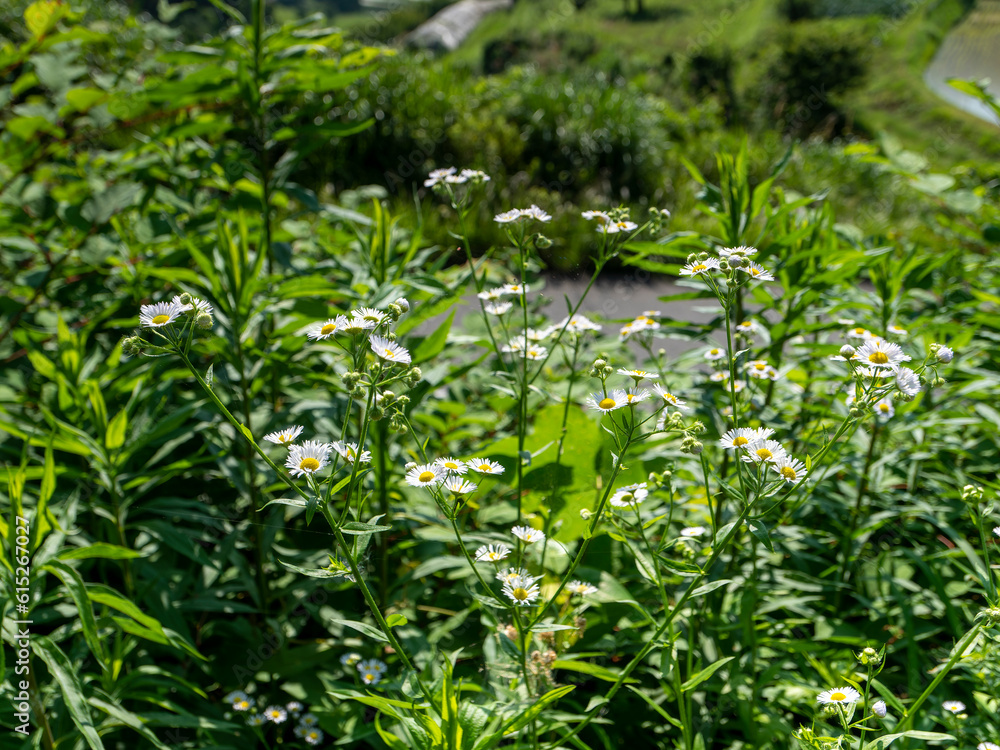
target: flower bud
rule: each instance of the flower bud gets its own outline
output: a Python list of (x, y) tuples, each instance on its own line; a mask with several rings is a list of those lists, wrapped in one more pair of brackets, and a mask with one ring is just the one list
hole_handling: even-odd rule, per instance
[(708, 252), (703, 251), (697, 254), (697, 259), (700, 260), (706, 260), (710, 257)]
[(937, 345), (937, 349), (935, 353), (937, 360), (942, 363), (949, 363), (953, 360), (954, 353), (952, 349), (946, 346), (941, 345)]
[(856, 351), (854, 347), (850, 345), (846, 344), (840, 348), (839, 354), (846, 359), (853, 357)]
[(366, 396), (365, 390), (359, 387), (356, 387), (350, 391), (350, 396), (355, 400), (364, 400)]
[(719, 269), (723, 271), (729, 271), (731, 263), (726, 259), (721, 259), (719, 265)]
[(373, 405), (369, 413), (371, 419), (375, 421), (379, 421), (383, 419), (385, 415), (385, 411), (381, 406), (377, 405)]
[(720, 268), (722, 268), (724, 264), (729, 267), (736, 269), (742, 268), (746, 266), (746, 259), (738, 255), (733, 255), (728, 258), (720, 261)]
[(213, 324), (213, 319), (210, 313), (201, 312), (195, 317), (195, 324), (198, 328), (207, 330), (211, 328)]
[(540, 234), (536, 234), (534, 237), (534, 244), (536, 248), (541, 249), (547, 249), (551, 247), (553, 243), (550, 239)]
[(410, 309), (410, 305), (408, 301), (404, 298), (400, 298), (395, 301), (396, 305), (401, 309), (403, 313), (407, 313)]
[(866, 647), (861, 653), (857, 655), (858, 660), (864, 665), (877, 664), (882, 660), (877, 650), (871, 647)]
[(422, 371), (420, 367), (415, 366), (410, 368), (408, 372), (408, 378), (415, 382), (419, 382), (422, 377)]
[(965, 500), (971, 499), (980, 500), (983, 498), (983, 491), (982, 487), (971, 485), (966, 485), (962, 491), (962, 499)]
[(887, 706), (885, 702), (881, 700), (874, 702), (871, 708), (874, 715), (880, 718), (884, 718), (887, 713)]
[(402, 310), (396, 303), (390, 303), (387, 309), (390, 319), (394, 322), (398, 320), (402, 314)]
[(349, 371), (342, 374), (341, 377), (342, 381), (347, 389), (352, 390), (362, 378), (362, 373)]
[(607, 365), (607, 361), (604, 359), (596, 359), (593, 365), (595, 369), (602, 369)]
[(992, 627), (1000, 625), (1000, 607), (994, 607), (985, 609), (980, 612), (976, 619), (985, 619), (986, 623), (986, 627)]
[(404, 406), (410, 403), (410, 397), (404, 394), (397, 397), (396, 402), (398, 406)]
[(142, 352), (143, 339), (138, 336), (131, 336), (122, 340), (121, 344), (123, 352), (126, 356), (136, 356), (141, 354)]
[(583, 520), (589, 520), (593, 514), (590, 510), (586, 509), (580, 509), (580, 515)]
[(183, 305), (191, 305), (193, 299), (191, 294), (185, 292), (179, 295), (179, 302)]
[(849, 415), (852, 419), (856, 419), (860, 418), (863, 414), (863, 412), (860, 408), (856, 407), (852, 407), (849, 411)]
[(702, 421), (695, 421), (692, 425), (690, 429), (693, 434), (702, 434), (706, 432), (706, 428)]

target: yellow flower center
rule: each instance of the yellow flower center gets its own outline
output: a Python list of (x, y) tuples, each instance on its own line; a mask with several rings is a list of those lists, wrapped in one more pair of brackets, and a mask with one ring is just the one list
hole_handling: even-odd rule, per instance
[(841, 692), (836, 692), (831, 695), (831, 700), (836, 701), (842, 701), (846, 700), (846, 695)]
[(889, 358), (887, 354), (881, 351), (876, 351), (869, 355), (869, 359), (872, 363), (877, 364), (886, 364), (889, 362)]
[(303, 458), (300, 463), (299, 468), (304, 471), (317, 471), (320, 467), (320, 462), (315, 458), (311, 457)]
[(520, 601), (525, 601), (528, 597), (528, 591), (521, 587), (513, 589), (512, 594), (514, 598)]
[(156, 325), (163, 325), (170, 321), (170, 316), (165, 314), (161, 314), (156, 316), (152, 318), (152, 323)]
[(786, 466), (780, 469), (780, 473), (784, 478), (792, 480), (796, 479), (796, 473), (794, 469), (790, 467)]
[(756, 451), (756, 455), (762, 459), (766, 460), (771, 458), (773, 454), (769, 449), (765, 448), (761, 448)]
[(691, 267), (694, 272), (702, 271), (707, 269), (707, 265), (703, 264), (698, 264)]
[(766, 364), (762, 363), (755, 363), (754, 368), (758, 371), (762, 371), (766, 369)]
[(337, 325), (328, 323), (323, 326), (320, 331), (321, 335), (328, 335), (334, 332)]
[(634, 394), (627, 394), (627, 400), (630, 404), (631, 403), (636, 399), (636, 395)]
[(292, 438), (290, 434), (283, 434), (278, 437), (280, 444), (286, 444), (291, 442)]
[(612, 398), (606, 397), (599, 402), (598, 406), (602, 409), (611, 409), (616, 405), (616, 401)]
[(718, 349), (712, 349), (711, 351), (710, 349), (710, 354), (714, 356), (714, 355), (718, 355), (720, 352), (720, 350)]
[(624, 493), (621, 497), (621, 501), (627, 503), (631, 503), (634, 499), (634, 495), (631, 493)]
[(484, 464), (479, 465), (479, 470), (483, 472), (490, 472), (492, 467), (488, 464)]
[(864, 334), (865, 330), (866, 329), (859, 327), (854, 329), (854, 333), (858, 335)]
[(419, 474), (418, 479), (421, 483), (427, 483), (432, 481), (435, 477), (434, 472), (430, 471), (425, 471)]
[(637, 322), (646, 322), (650, 319), (643, 315), (639, 316), (634, 320)]
[(755, 276), (759, 275), (760, 271), (759, 270), (754, 268), (750, 268), (749, 270), (750, 274)]
[(529, 351), (529, 355), (534, 357), (535, 356), (539, 356), (540, 352), (536, 349), (530, 349)]
[(453, 470), (458, 468), (458, 464), (454, 462), (445, 462), (444, 464), (445, 468), (450, 469), (448, 470)]
[(380, 319), (378, 316), (370, 314), (363, 316), (364, 320), (378, 323)]
[(388, 359), (392, 359), (394, 357), (394, 353), (389, 349), (385, 347), (383, 354), (384, 357)]
[(369, 673), (365, 674), (365, 679), (369, 681), (370, 681), (374, 680), (374, 676), (372, 673)]
[(879, 404), (878, 407), (883, 413), (888, 413), (890, 408), (888, 404)]
[(746, 328), (750, 328), (752, 323), (748, 322), (744, 322), (740, 324), (739, 323), (739, 327)]
[(749, 443), (749, 440), (745, 437), (741, 436), (737, 436), (737, 437), (733, 439), (733, 446), (740, 447)]

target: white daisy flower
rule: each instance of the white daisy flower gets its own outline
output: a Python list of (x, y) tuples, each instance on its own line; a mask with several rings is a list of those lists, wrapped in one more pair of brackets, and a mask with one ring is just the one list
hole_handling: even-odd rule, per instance
[(495, 215), (494, 220), (497, 223), (504, 224), (514, 222), (521, 218), (522, 215), (520, 210), (515, 208), (505, 212)]
[(602, 211), (590, 210), (592, 211), (585, 211), (581, 213), (582, 218), (589, 220), (593, 220), (595, 219), (602, 223), (606, 223), (610, 222), (610, 216), (606, 213)]
[(652, 389), (663, 402), (676, 408), (679, 410), (684, 411), (687, 409), (687, 405), (685, 401), (677, 397), (655, 382), (652, 387)]
[(908, 334), (908, 331), (897, 325), (892, 325), (887, 328), (887, 333), (890, 334), (900, 336), (904, 336)]
[(248, 698), (248, 696), (245, 692), (238, 690), (229, 693), (223, 698), (223, 702), (231, 704), (238, 700), (244, 700)]
[(510, 530), (514, 535), (526, 543), (531, 544), (545, 540), (545, 534), (540, 530), (525, 526), (515, 526)]
[(849, 329), (845, 334), (847, 338), (860, 341), (866, 341), (873, 338), (873, 334), (867, 329), (859, 326)]
[(388, 665), (381, 660), (372, 658), (361, 662), (357, 665), (358, 672), (366, 672), (370, 671), (379, 674), (385, 674), (388, 669)]
[(836, 321), (840, 325), (849, 327), (855, 325), (855, 320), (851, 318), (840, 318)]
[(478, 473), (492, 475), (498, 475), (503, 474), (504, 468), (500, 463), (489, 459), (481, 458), (474, 458), (466, 461), (467, 466), (472, 470)]
[(234, 710), (242, 712), (251, 710), (255, 704), (255, 700), (244, 693), (241, 697), (237, 697), (232, 703), (232, 707)]
[(751, 246), (739, 246), (730, 248), (728, 247), (719, 248), (717, 252), (720, 257), (728, 258), (734, 255), (740, 255), (746, 257), (751, 257), (757, 254), (758, 250)]
[(366, 685), (377, 685), (381, 680), (383, 676), (379, 673), (371, 671), (361, 672), (361, 680)]
[(818, 702), (825, 705), (848, 704), (857, 702), (861, 697), (860, 693), (855, 689), (851, 687), (838, 687), (820, 693), (817, 698)]
[(531, 606), (539, 596), (540, 590), (532, 577), (522, 577), (518, 576), (504, 582), (502, 592), (509, 597), (515, 606)]
[(374, 328), (383, 323), (388, 315), (376, 309), (365, 307), (350, 311), (352, 318), (363, 320), (367, 324)]
[(598, 393), (593, 394), (587, 397), (585, 403), (588, 407), (599, 411), (606, 414), (627, 404), (626, 395), (625, 391), (617, 389), (606, 394)]
[(277, 444), (283, 445), (287, 445), (294, 442), (297, 437), (303, 432), (304, 428), (303, 426), (296, 425), (285, 429), (269, 433), (263, 436), (264, 440)]
[(435, 460), (433, 463), (451, 474), (463, 475), (467, 472), (468, 468), (465, 462), (459, 459), (451, 457), (443, 457)]
[(766, 360), (754, 360), (747, 363), (745, 367), (750, 377), (758, 379), (767, 379), (769, 366)]
[(372, 336), (370, 340), (370, 347), (375, 354), (382, 359), (390, 362), (404, 364), (410, 364), (411, 360), (411, 356), (408, 350), (391, 341), (380, 336)]
[(330, 337), (336, 334), (347, 320), (343, 315), (336, 318), (330, 319), (324, 322), (318, 322), (309, 327), (306, 332), (307, 337), (314, 340), (322, 340)]
[(760, 324), (753, 320), (748, 319), (738, 324), (735, 328), (737, 331), (752, 336), (760, 333), (764, 329)]
[(526, 579), (530, 577), (527, 570), (520, 568), (511, 567), (503, 570), (499, 570), (494, 577), (501, 582), (505, 582), (518, 577)]
[(713, 382), (720, 383), (725, 382), (728, 378), (728, 374), (719, 370), (718, 372), (714, 372), (709, 376), (709, 380)]
[(684, 527), (680, 532), (680, 536), (686, 538), (697, 538), (702, 536), (706, 533), (707, 529), (702, 526)]
[(906, 397), (914, 397), (921, 389), (921, 383), (919, 378), (914, 371), (909, 368), (901, 366), (896, 374), (895, 381), (896, 388)]
[(625, 392), (625, 403), (631, 407), (648, 399), (650, 394), (647, 390), (643, 389), (636, 392)]
[(450, 476), (444, 483), (445, 488), (454, 494), (459, 495), (471, 493), (478, 489), (478, 485), (473, 482), (457, 476)]
[(522, 296), (530, 290), (528, 286), (516, 283), (512, 283), (510, 284), (505, 284), (502, 288), (504, 295), (511, 295)]
[(297, 701), (290, 701), (284, 706), (294, 717), (301, 713), (304, 707), (303, 704)]
[(746, 382), (738, 379), (732, 382), (731, 387), (734, 393), (740, 393), (746, 386)]
[(287, 712), (285, 708), (280, 706), (268, 706), (264, 712), (264, 717), (269, 721), (276, 724), (281, 724), (287, 720)]
[(951, 700), (942, 702), (942, 708), (945, 710), (955, 714), (965, 711), (966, 706), (963, 702), (955, 700)]
[(885, 701), (879, 700), (872, 704), (871, 709), (874, 715), (880, 718), (884, 718), (887, 714), (887, 706)]
[(307, 744), (315, 746), (320, 744), (324, 738), (324, 734), (320, 729), (314, 728), (306, 728), (301, 737)]
[(581, 596), (592, 594), (597, 592), (598, 588), (590, 584), (578, 580), (574, 580), (567, 584), (565, 588), (570, 594)]
[(912, 358), (905, 354), (899, 345), (891, 343), (879, 338), (872, 338), (867, 340), (859, 347), (852, 358), (865, 367), (886, 369), (896, 371), (902, 362), (908, 361)]
[(646, 483), (644, 482), (625, 486), (616, 491), (609, 499), (609, 503), (612, 507), (621, 508), (631, 508), (641, 503), (647, 498), (649, 493)]
[(657, 330), (661, 327), (653, 315), (648, 315), (644, 313), (644, 314), (637, 316), (630, 325), (634, 328), (638, 330), (642, 329)]
[(1000, 745), (988, 741), (984, 741), (977, 745), (977, 750), (1000, 750)]
[[(341, 664), (345, 667), (352, 667), (361, 662), (363, 658), (361, 655), (355, 652), (349, 652), (341, 656), (340, 659)], [(313, 714), (307, 714), (301, 718), (302, 723), (310, 724), (309, 719)]]
[(611, 221), (604, 222), (598, 227), (597, 231), (607, 234), (614, 234), (624, 232), (631, 232), (639, 228), (636, 223), (629, 221)]
[[(311, 713), (306, 713), (299, 719), (299, 724), (305, 727), (311, 727), (318, 726), (318, 717)], [(352, 663), (352, 667), (355, 664), (360, 663), (361, 659), (360, 655), (354, 654), (358, 657), (356, 661)]]
[(620, 328), (619, 335), (620, 340), (623, 341), (629, 338), (633, 334), (642, 329), (639, 327), (635, 327), (631, 324), (629, 324)]
[(894, 416), (895, 412), (892, 400), (889, 396), (885, 396), (876, 403), (873, 408), (876, 418), (880, 421), (886, 421)]
[(943, 345), (938, 347), (936, 354), (937, 361), (947, 364), (953, 360), (954, 352), (952, 348)]
[(346, 462), (370, 463), (372, 454), (368, 451), (362, 451), (359, 456), (357, 443), (347, 442), (335, 441), (331, 446)]
[(433, 464), (425, 464), (416, 466), (409, 470), (405, 478), (408, 485), (416, 487), (425, 487), (437, 485), (444, 479), (445, 471), (439, 467)]
[(526, 347), (522, 355), (529, 360), (540, 360), (545, 359), (548, 351), (546, 347), (533, 345)]
[(603, 327), (588, 319), (585, 315), (576, 314), (569, 318), (565, 318), (561, 321), (552, 327), (556, 332), (564, 329), (570, 331), (600, 331)]
[(141, 305), (139, 319), (141, 327), (163, 327), (171, 324), (185, 311), (184, 307), (177, 303), (171, 302), (161, 302), (150, 305)]
[(774, 459), (771, 465), (774, 470), (789, 484), (797, 484), (804, 480), (806, 473), (805, 466), (802, 462), (791, 457), (783, 453)]
[(547, 213), (536, 205), (532, 204), (528, 209), (520, 209), (520, 215), (525, 218), (532, 219), (542, 222), (549, 222), (552, 217)]
[(445, 177), (444, 181), (449, 184), (463, 184), (467, 182), (468, 178), (463, 174), (459, 174), (457, 175), (450, 175)]
[(376, 327), (371, 323), (361, 318), (354, 317), (338, 316), (337, 329), (338, 333), (345, 333), (353, 335), (364, 334)]
[(710, 258), (703, 260), (698, 260), (692, 263), (687, 264), (678, 272), (682, 276), (691, 276), (693, 277), (698, 275), (707, 274), (711, 271), (719, 268), (719, 260)]
[(292, 445), (284, 466), (289, 469), (289, 473), (295, 477), (313, 474), (325, 467), (331, 448), (329, 444), (313, 441), (306, 441), (301, 445)]
[(529, 328), (524, 331), (524, 336), (527, 341), (534, 342), (540, 342), (545, 340), (551, 335), (552, 329), (550, 328), (537, 329)]
[(504, 287), (497, 287), (492, 289), (482, 291), (477, 294), (478, 299), (490, 301), (500, 301), (504, 295)]
[(774, 462), (786, 455), (785, 450), (778, 441), (755, 438), (746, 446), (744, 454), (742, 456), (742, 460), (749, 463), (757, 463)]
[(485, 311), (490, 314), (499, 316), (508, 312), (512, 309), (513, 305), (510, 301), (496, 302), (491, 301), (485, 304), (484, 307)]
[(762, 267), (753, 261), (748, 261), (745, 266), (741, 266), (739, 270), (748, 274), (753, 279), (759, 281), (774, 281), (775, 278), (772, 273)]
[(993, 530), (994, 535), (1000, 538), (1000, 526), (996, 527), (994, 527)]
[(508, 341), (508, 343), (501, 347), (501, 352), (506, 353), (517, 353), (522, 351), (526, 348), (527, 342), (523, 339), (512, 339)]
[(617, 371), (618, 373), (629, 377), (639, 381), (646, 379), (652, 380), (658, 378), (659, 374), (655, 372), (650, 372), (638, 369), (633, 369), (619, 368)]
[(461, 170), (460, 176), (464, 177), (467, 180), (485, 182), (491, 181), (491, 177), (481, 170), (475, 170), (466, 168)]
[(505, 559), (511, 552), (510, 548), (505, 545), (500, 544), (496, 545), (483, 545), (476, 550), (475, 557), (476, 561), (481, 562), (499, 562)]
[(705, 352), (704, 357), (707, 360), (712, 361), (716, 361), (725, 358), (726, 354), (725, 350), (718, 348), (712, 348)]
[(730, 430), (723, 435), (719, 441), (720, 445), (726, 450), (746, 449), (749, 445), (757, 436), (751, 428), (737, 428)]
[(444, 168), (432, 170), (429, 174), (427, 179), (423, 183), (425, 187), (432, 187), (440, 182), (443, 182), (448, 177), (455, 174), (457, 170), (454, 166), (448, 168)]
[(266, 721), (265, 717), (261, 714), (255, 714), (249, 715), (246, 719), (246, 723), (248, 726), (255, 727), (262, 726)]

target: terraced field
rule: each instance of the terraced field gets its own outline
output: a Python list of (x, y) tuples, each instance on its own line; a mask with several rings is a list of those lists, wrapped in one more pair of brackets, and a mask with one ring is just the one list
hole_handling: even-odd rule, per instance
[(979, 80), (985, 78), (991, 79), (990, 90), (1000, 97), (1000, 0), (981, 0), (960, 24), (951, 31), (942, 44), (925, 74), (926, 83), (940, 96), (965, 110), (991, 121), (998, 119), (991, 111), (971, 96), (957, 91), (947, 84), (947, 78), (955, 77)]

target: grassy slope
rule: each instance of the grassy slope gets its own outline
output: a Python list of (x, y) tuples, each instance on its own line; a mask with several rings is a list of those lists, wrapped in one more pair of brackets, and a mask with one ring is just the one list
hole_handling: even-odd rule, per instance
[[(602, 52), (622, 56), (657, 70), (668, 53), (680, 59), (703, 47), (728, 47), (743, 64), (737, 72), (737, 87), (745, 90), (762, 72), (760, 58), (784, 23), (773, 0), (701, 0), (697, 2), (647, 0), (648, 17), (637, 21), (623, 17), (621, 0), (591, 0), (583, 11), (575, 11), (571, 2), (521, 0), (510, 13), (494, 13), (449, 59), (456, 64), (479, 66), (487, 43), (518, 36), (536, 38), (562, 33), (588, 35), (597, 40)], [(882, 18), (852, 18), (802, 22), (828, 25), (841, 30), (855, 30), (872, 40), (869, 79), (865, 86), (853, 95), (850, 104), (860, 127), (872, 133), (886, 131), (900, 139), (905, 147), (927, 154), (936, 168), (943, 169), (961, 161), (995, 158), (1000, 152), (994, 128), (940, 100), (923, 82), (923, 71), (945, 33), (964, 16), (961, 0), (928, 0), (900, 21)]]

